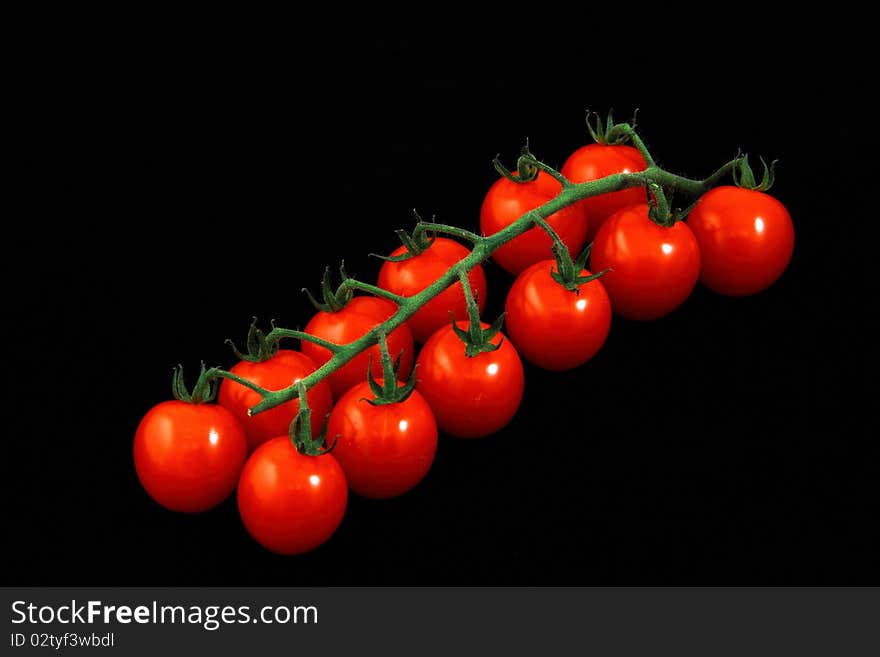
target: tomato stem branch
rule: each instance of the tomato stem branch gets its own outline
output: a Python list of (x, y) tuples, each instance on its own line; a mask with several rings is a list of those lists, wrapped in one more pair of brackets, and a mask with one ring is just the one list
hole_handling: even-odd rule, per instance
[(470, 231), (453, 226), (429, 222), (420, 222), (419, 227), (424, 230), (430, 232), (448, 234), (473, 243), (477, 244), (483, 241), (483, 237)]
[(390, 300), (398, 305), (402, 305), (407, 302), (407, 298), (405, 297), (364, 282), (349, 278), (342, 284), (353, 290), (359, 290), (383, 298)]
[(266, 336), (266, 341), (271, 343), (276, 342), (282, 339), (297, 339), (309, 342), (325, 348), (334, 353), (342, 350), (343, 346), (310, 334), (303, 331), (281, 328), (273, 328)]
[(261, 397), (265, 398), (271, 392), (246, 379), (220, 368), (215, 367), (208, 369), (206, 375), (209, 379), (224, 378), (234, 381), (258, 393)]

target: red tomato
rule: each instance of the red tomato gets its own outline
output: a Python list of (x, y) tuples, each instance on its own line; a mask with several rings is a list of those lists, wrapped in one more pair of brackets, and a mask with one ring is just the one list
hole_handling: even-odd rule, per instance
[(172, 511), (192, 513), (204, 511), (218, 505), (232, 493), (247, 456), (247, 442), (244, 431), (235, 417), (226, 409), (214, 404), (193, 404), (181, 401), (166, 401), (155, 406), (146, 413), (138, 426), (134, 442), (134, 463), (139, 480), (152, 499)]
[(762, 192), (730, 186), (722, 186), (707, 192), (692, 210), (686, 222), (699, 242), (702, 261), (700, 280), (707, 288), (724, 295), (739, 296), (754, 294), (767, 288), (779, 278), (790, 262), (794, 246), (794, 228), (788, 211), (778, 200)]
[(337, 441), (333, 454), (343, 469), (349, 486), (355, 493), (373, 499), (385, 499), (398, 496), (411, 489), (423, 479), (433, 462), (437, 446), (437, 426), (429, 405), (416, 390), (403, 402), (375, 406), (366, 400), (374, 398), (368, 383), (364, 382), (349, 390), (336, 404), (330, 418), (327, 435)]
[(649, 218), (649, 206), (645, 203), (637, 206), (631, 206), (612, 215), (601, 227), (594, 240), (590, 260), (593, 272), (612, 268), (601, 280), (611, 300), (614, 311), (624, 317), (640, 320), (654, 319), (669, 313), (686, 300), (696, 283), (700, 269), (700, 253), (696, 239), (685, 222), (677, 222), (671, 227), (660, 227)]
[[(587, 182), (618, 173), (631, 173), (645, 170), (647, 165), (643, 157), (636, 148), (626, 145), (606, 145), (595, 143), (580, 147), (570, 156), (561, 169), (561, 173), (573, 183)], [(589, 228), (586, 241), (592, 241), (605, 220), (619, 210), (629, 206), (644, 203), (646, 198), (644, 188), (636, 187), (588, 198), (578, 204), (585, 208)]]
[[(483, 201), (480, 217), (480, 224), (483, 235), (491, 235), (508, 226), (521, 216), (551, 200), (561, 192), (561, 184), (549, 175), (540, 171), (536, 179), (527, 183), (516, 183), (502, 177), (493, 184)], [(515, 276), (531, 265), (552, 256), (552, 240), (542, 228), (536, 227), (499, 248), (492, 257), (503, 268)], [(576, 204), (551, 215), (546, 221), (556, 232), (572, 253), (577, 254), (586, 242), (587, 226), (584, 208)]]
[[(319, 311), (305, 327), (305, 332), (338, 344), (344, 344), (358, 339), (396, 312), (396, 305), (389, 300), (373, 297), (361, 296), (353, 298), (342, 310), (334, 312)], [(382, 376), (381, 351), (377, 344), (354, 357), (351, 361), (328, 377), (334, 398), (338, 399), (350, 388), (366, 380), (372, 354), (372, 374), (377, 378)], [(388, 350), (394, 360), (403, 351), (398, 378), (405, 380), (411, 372), (414, 356), (413, 334), (405, 323), (387, 335)], [(303, 340), (302, 351), (320, 367), (332, 357), (331, 352), (323, 347)]]
[(243, 524), (252, 537), (268, 550), (287, 555), (304, 553), (321, 545), (336, 531), (344, 516), (347, 504), (347, 486), (344, 473), (332, 454), (309, 456), (301, 454), (291, 442), (288, 436), (284, 435), (265, 442), (250, 456), (242, 471), (238, 489), (238, 505)]
[[(481, 353), (472, 358), (466, 357), (464, 344), (454, 332), (451, 324), (437, 331), (423, 347), (417, 360), (418, 376), (417, 389), (429, 403), (440, 429), (451, 435), (466, 438), (482, 437), (500, 430), (512, 419), (522, 400), (524, 385), (524, 377), (522, 364), (514, 346), (499, 332), (492, 341), (494, 345), (501, 342), (501, 347), (495, 351)], [(467, 329), (468, 322), (456, 322), (460, 328)], [(485, 329), (488, 325), (480, 324)]]
[[(246, 432), (250, 452), (271, 438), (286, 434), (299, 409), (299, 400), (293, 400), (249, 418), (247, 411), (261, 400), (260, 394), (231, 380), (224, 379), (220, 386), (218, 397), (218, 403), (232, 412), (239, 420)], [(231, 372), (268, 390), (275, 391), (285, 388), (302, 379), (317, 369), (313, 360), (298, 351), (280, 349), (272, 358), (262, 362), (241, 361), (231, 368)], [(325, 418), (332, 408), (333, 400), (329, 385), (322, 380), (307, 392), (307, 400), (311, 411), (311, 427), (314, 435), (321, 430)]]
[[(470, 253), (464, 246), (450, 239), (436, 237), (428, 249), (418, 255), (399, 262), (385, 261), (380, 270), (378, 280), (379, 287), (403, 296), (410, 296), (421, 291), (436, 281), (451, 267)], [(414, 314), (407, 322), (415, 340), (423, 343), (438, 329), (451, 322), (450, 310), (454, 313), (456, 319), (467, 319), (466, 302), (460, 281), (442, 292)], [(469, 272), (469, 280), (480, 310), (485, 306), (487, 287), (485, 274), (481, 266), (478, 265)], [(402, 245), (390, 255), (397, 256), (406, 253), (406, 248)]]
[[(555, 260), (547, 260), (531, 266), (517, 277), (508, 294), (505, 307), (507, 332), (520, 354), (535, 365), (550, 370), (565, 370), (578, 366), (593, 357), (603, 345), (609, 332), (611, 320), (611, 304), (600, 279), (595, 279), (579, 286), (577, 292), (568, 290), (551, 277), (551, 271), (558, 270)], [(582, 270), (580, 276), (590, 276), (590, 271)]]

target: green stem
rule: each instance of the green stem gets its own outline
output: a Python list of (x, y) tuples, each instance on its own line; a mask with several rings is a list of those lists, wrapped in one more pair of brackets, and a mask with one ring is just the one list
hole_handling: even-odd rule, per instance
[(343, 284), (349, 288), (362, 291), (380, 297), (390, 300), (398, 305), (402, 305), (407, 302), (407, 298), (389, 291), (370, 284), (349, 278)]
[[(698, 196), (705, 192), (723, 176), (730, 172), (737, 160), (732, 160), (704, 180), (693, 180), (667, 172), (652, 163), (645, 171), (626, 174), (616, 174), (592, 181), (564, 186), (558, 195), (541, 206), (525, 214), (497, 233), (484, 237), (457, 227), (431, 223), (422, 224), (425, 230), (452, 235), (473, 243), (474, 247), (470, 254), (452, 266), (437, 280), (419, 293), (407, 298), (387, 320), (356, 340), (344, 345), (323, 344), (334, 353), (329, 360), (299, 383), (275, 392), (264, 391), (257, 386), (239, 381), (263, 395), (263, 399), (248, 412), (253, 415), (263, 412), (298, 397), (300, 389), (308, 389), (342, 367), (363, 351), (376, 344), (381, 334), (389, 334), (412, 316), (415, 312), (456, 282), (466, 280), (467, 273), (490, 256), (500, 247), (538, 225), (538, 219), (544, 220), (562, 209), (587, 198), (628, 188), (643, 186), (651, 182), (674, 189), (692, 196)], [(282, 337), (297, 337), (321, 344), (310, 336), (297, 332), (285, 332)], [(274, 329), (267, 337), (281, 334), (284, 329)], [(217, 370), (216, 375), (231, 378), (227, 373)], [(637, 148), (644, 147), (640, 140), (634, 142)], [(645, 157), (650, 164), (654, 159)]]
[(563, 189), (573, 186), (573, 183), (566, 178), (562, 173), (551, 167), (537, 160), (532, 155), (522, 155), (521, 158), (528, 162), (532, 166), (546, 173), (558, 181), (561, 185)]
[(568, 251), (567, 247), (554, 229), (539, 215), (535, 214), (533, 217), (535, 224), (546, 232), (559, 250)]
[(466, 302), (466, 307), (469, 318), (469, 323), (471, 332), (475, 331), (481, 331), (481, 325), (478, 306), (471, 287), (469, 279), (468, 271), (459, 271), (459, 279), (463, 289)]
[(234, 381), (256, 392), (265, 399), (271, 392), (252, 382), (220, 368), (210, 368), (207, 372), (206, 376), (210, 379), (223, 378)]
[(648, 150), (646, 146), (633, 127), (633, 126), (627, 123), (623, 123), (615, 126), (615, 129), (627, 136), (634, 147), (639, 151), (646, 163), (648, 168), (656, 167), (655, 160)]
[(283, 338), (304, 340), (325, 348), (334, 353), (341, 350), (343, 346), (326, 340), (302, 331), (282, 328), (273, 328), (266, 336), (266, 342), (276, 342)]
[(419, 226), (426, 231), (431, 232), (448, 234), (476, 244), (482, 242), (484, 238), (470, 231), (453, 226), (442, 224), (427, 222), (420, 222)]

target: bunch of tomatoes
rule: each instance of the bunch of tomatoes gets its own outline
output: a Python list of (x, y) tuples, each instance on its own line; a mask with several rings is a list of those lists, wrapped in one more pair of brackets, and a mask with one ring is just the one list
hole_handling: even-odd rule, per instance
[[(245, 529), (265, 548), (284, 555), (302, 553), (318, 547), (334, 533), (345, 515), (349, 492), (381, 500), (405, 494), (422, 480), (434, 462), (439, 430), (459, 438), (479, 438), (498, 432), (515, 416), (525, 389), (522, 359), (549, 370), (567, 370), (587, 362), (600, 350), (609, 333), (613, 313), (632, 320), (653, 320), (671, 312), (687, 299), (697, 282), (722, 295), (741, 296), (757, 293), (776, 281), (791, 261), (795, 233), (786, 207), (766, 193), (767, 176), (757, 185), (744, 157), (739, 163), (735, 184), (706, 191), (683, 220), (660, 216), (643, 188), (631, 188), (587, 198), (563, 209), (496, 250), (491, 257), (515, 278), (505, 302), (506, 337), (499, 321), (491, 326), (478, 320), (487, 298), (486, 275), (479, 264), (467, 273), (468, 290), (457, 282), (422, 306), (407, 322), (380, 337), (380, 343), (367, 349), (295, 399), (251, 417), (247, 411), (261, 401), (261, 394), (234, 380), (211, 381), (202, 376), (190, 394), (183, 384), (181, 370), (175, 370), (175, 399), (157, 404), (141, 419), (134, 441), (134, 465), (144, 489), (159, 504), (176, 512), (200, 512), (218, 505), (237, 489), (238, 506)], [(417, 231), (411, 236), (401, 232), (402, 245), (385, 258), (376, 286), (402, 298), (422, 292), (471, 252), (456, 240)], [(331, 359), (332, 351), (317, 342), (303, 340), (301, 350), (281, 349), (252, 324), (246, 352), (229, 372), (272, 392), (303, 380)], [(355, 295), (343, 285), (333, 293), (325, 276), (324, 297), (304, 331), (330, 344), (345, 345), (378, 328), (398, 310), (393, 300), (381, 296)], [(491, 235), (560, 194), (561, 182), (537, 169), (527, 176), (503, 175), (487, 192), (479, 215), (482, 235)], [(573, 184), (647, 169), (639, 149), (594, 135), (598, 142), (577, 149), (560, 171)]]

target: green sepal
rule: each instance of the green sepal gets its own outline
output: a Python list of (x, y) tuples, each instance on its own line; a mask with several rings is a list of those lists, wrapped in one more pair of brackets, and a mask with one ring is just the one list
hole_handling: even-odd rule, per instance
[(289, 433), (290, 439), (295, 448), (303, 455), (312, 456), (318, 456), (328, 453), (335, 447), (336, 438), (330, 446), (325, 446), (329, 415), (325, 416), (321, 431), (316, 436), (312, 436), (310, 417), (311, 419), (311, 410), (308, 405), (307, 398), (307, 392), (304, 384), (300, 382), (298, 386), (299, 411), (290, 424)]
[[(628, 143), (631, 139), (630, 134), (632, 129), (636, 127), (636, 117), (638, 110), (634, 111), (633, 120), (629, 123), (615, 124), (613, 118), (613, 110), (609, 110), (604, 126), (601, 115), (597, 112), (595, 113), (588, 110), (586, 114), (586, 122), (587, 128), (592, 139), (597, 143), (603, 145), (618, 145)], [(591, 114), (595, 119), (595, 127), (591, 122)]]
[(458, 327), (454, 318), (452, 320), (452, 326), (453, 330), (458, 337), (465, 345), (465, 352), (467, 357), (471, 358), (483, 353), (493, 352), (500, 348), (503, 338), (498, 344), (494, 344), (490, 341), (501, 331), (506, 313), (502, 313), (489, 328), (483, 329), (478, 322), (470, 322), (467, 330)]
[(217, 388), (215, 380), (207, 376), (207, 371), (204, 361), (201, 361), (200, 373), (196, 383), (191, 394), (187, 388), (184, 379), (183, 366), (179, 364), (173, 368), (172, 383), (172, 395), (176, 400), (194, 404), (199, 404), (207, 402), (213, 402), (217, 394)]
[(735, 185), (738, 187), (754, 191), (765, 192), (771, 188), (775, 181), (775, 166), (778, 160), (771, 161), (769, 168), (763, 157), (759, 158), (763, 167), (763, 175), (760, 183), (756, 182), (754, 173), (748, 161), (748, 154), (741, 157), (733, 168), (732, 173)]
[(382, 396), (383, 392), (383, 388), (375, 379), (372, 374), (373, 358), (371, 353), (369, 359), (369, 364), (367, 374), (367, 378), (369, 386), (373, 395), (377, 398)]
[(611, 269), (607, 268), (603, 271), (585, 276), (580, 273), (584, 270), (592, 248), (591, 242), (573, 262), (567, 249), (554, 242), (552, 249), (558, 266), (556, 272), (551, 268), (550, 277), (566, 289), (579, 295), (580, 287), (591, 281), (599, 278)]
[(304, 287), (302, 291), (306, 293), (308, 299), (317, 310), (330, 313), (336, 312), (342, 309), (349, 303), (353, 296), (353, 290), (346, 283), (349, 277), (342, 262), (339, 269), (341, 282), (338, 288), (334, 291), (332, 287), (330, 269), (329, 265), (325, 270), (322, 280), (321, 288), (323, 300), (323, 303), (316, 300), (309, 290)]
[(423, 253), (430, 248), (436, 239), (436, 235), (428, 236), (427, 232), (423, 225), (422, 220), (418, 213), (414, 208), (413, 212), (416, 222), (416, 226), (411, 235), (404, 229), (395, 230), (395, 232), (405, 248), (405, 252), (396, 256), (384, 256), (376, 254), (370, 254), (388, 262), (401, 262), (410, 259)]
[[(487, 329), (483, 330), (483, 339), (488, 342), (495, 338), (499, 334), (502, 329), (506, 313), (503, 312)], [(489, 351), (493, 351), (500, 347), (500, 343), (497, 345), (492, 345), (494, 348)]]
[(372, 371), (372, 353), (370, 356), (367, 374), (367, 380), (374, 398), (372, 399), (364, 398), (372, 405), (377, 406), (403, 402), (410, 396), (415, 388), (416, 382), (415, 375), (416, 367), (414, 367), (405, 385), (399, 387), (399, 374), (403, 350), (392, 363), (387, 347), (387, 341), (384, 332), (379, 332), (378, 343), (380, 347), (383, 370), (383, 381), (380, 385), (374, 377)]
[(230, 346), (236, 357), (241, 360), (256, 363), (268, 360), (275, 356), (278, 350), (279, 346), (277, 341), (271, 343), (267, 341), (265, 332), (257, 327), (257, 317), (253, 317), (253, 320), (249, 328), (246, 341), (247, 353), (241, 353), (232, 339), (228, 339), (224, 342)]
[(538, 177), (539, 169), (531, 163), (535, 160), (529, 149), (528, 138), (525, 144), (521, 150), (521, 153), (517, 160), (517, 176), (510, 172), (500, 161), (500, 154), (493, 159), (493, 165), (497, 172), (503, 177), (517, 184), (523, 184), (531, 182)]

